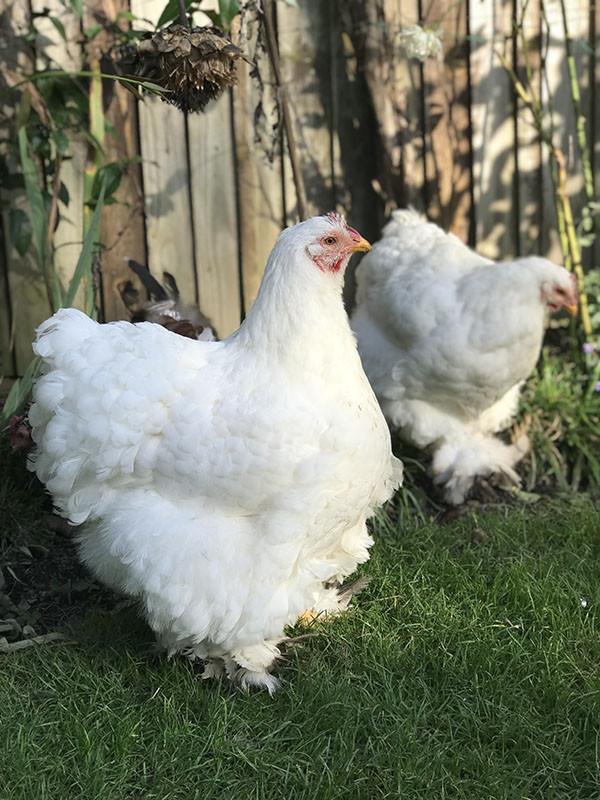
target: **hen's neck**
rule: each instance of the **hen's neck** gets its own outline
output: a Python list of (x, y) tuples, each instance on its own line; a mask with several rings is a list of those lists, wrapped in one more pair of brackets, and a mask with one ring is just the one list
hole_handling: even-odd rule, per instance
[(237, 335), (238, 344), (260, 351), (266, 350), (270, 357), (296, 361), (301, 357), (303, 363), (308, 364), (314, 356), (329, 362), (345, 358), (349, 350), (356, 352), (356, 347), (342, 300), (343, 278), (338, 274), (322, 273), (304, 252), (299, 253), (292, 259), (285, 248), (276, 248), (270, 256), (258, 295)]

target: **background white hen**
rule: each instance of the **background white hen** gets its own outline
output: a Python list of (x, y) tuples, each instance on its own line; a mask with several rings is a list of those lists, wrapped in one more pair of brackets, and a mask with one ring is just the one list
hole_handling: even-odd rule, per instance
[(59, 512), (74, 523), (88, 523), (79, 538), (80, 555), (98, 577), (111, 586), (139, 598), (149, 622), (169, 654), (178, 651), (207, 660), (205, 676), (226, 672), (233, 681), (276, 689), (277, 681), (270, 673), (286, 625), (293, 624), (304, 610), (336, 612), (346, 606), (350, 596), (327, 583), (340, 580), (367, 559), (372, 541), (364, 522), (389, 497), (401, 478), (400, 463), (392, 456), (388, 429), (362, 368), (341, 298), (344, 270), (351, 254), (370, 246), (336, 214), (309, 220), (282, 232), (269, 258), (258, 297), (240, 329), (222, 342), (196, 341), (173, 334), (155, 323), (99, 325), (76, 310), (62, 310), (40, 326), (35, 351), (44, 359), (45, 376), (36, 384), (30, 418), (37, 447), (31, 464), (54, 497)]
[(406, 440), (421, 448), (431, 447), (434, 453), (431, 468), (435, 482), (443, 485), (447, 502), (461, 503), (477, 476), (496, 475), (504, 484), (520, 482), (514, 466), (529, 448), (525, 436), (509, 447), (491, 434), (508, 427), (517, 409), (521, 383), (530, 375), (538, 359), (548, 311), (564, 306), (574, 313), (578, 307), (575, 276), (544, 258), (532, 257), (497, 263), (481, 257), (453, 235), (422, 219), (415, 210), (396, 210), (383, 232), (383, 237), (363, 259), (357, 271), (357, 304), (351, 323), (357, 337), (363, 365), (389, 422)]

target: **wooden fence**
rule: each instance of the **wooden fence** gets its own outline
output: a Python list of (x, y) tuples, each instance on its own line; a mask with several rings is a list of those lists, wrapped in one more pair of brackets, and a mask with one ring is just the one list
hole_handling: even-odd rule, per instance
[[(299, 8), (276, 2), (276, 25), (284, 82), (291, 101), (310, 214), (339, 209), (365, 236), (375, 239), (392, 205), (412, 203), (487, 255), (508, 257), (536, 252), (561, 261), (547, 157), (499, 59), (499, 51), (522, 73), (525, 61), (511, 38), (514, 4), (500, 0), (430, 0), (299, 0)], [(250, 22), (243, 32), (245, 50), (260, 69), (263, 87), (250, 75), (251, 65), (241, 64), (238, 85), (203, 114), (188, 116), (152, 97), (140, 104), (120, 86), (104, 85), (105, 112), (116, 133), (104, 141), (106, 163), (139, 154), (142, 160), (128, 169), (116, 197), (122, 202), (104, 208), (101, 226), (103, 313), (106, 320), (127, 316), (116, 287), (128, 274), (125, 255), (147, 264), (156, 276), (166, 269), (175, 276), (184, 300), (197, 302), (223, 337), (236, 328), (255, 296), (266, 258), (281, 228), (296, 221), (296, 199), (289, 161), (278, 123), (277, 93), (265, 55), (256, 46), (258, 23)], [(28, 73), (49, 63), (65, 69), (81, 69), (80, 21), (58, 0), (2, 0), (1, 10), (0, 64)], [(535, 75), (547, 112), (552, 104), (556, 143), (568, 158), (568, 185), (577, 216), (583, 188), (568, 77), (560, 0), (528, 0), (524, 23), (535, 69), (544, 57), (547, 81)], [(30, 360), (34, 327), (51, 312), (34, 254), (20, 257), (10, 243), (5, 222), (0, 252), (0, 376), (20, 375)], [(599, 79), (600, 61), (594, 55), (599, 12), (595, 0), (568, 0), (567, 16), (582, 93), (582, 107), (596, 166), (600, 157), (600, 106), (593, 90)], [(62, 173), (71, 199), (62, 207), (54, 242), (57, 268), (66, 282), (81, 248), (86, 141), (73, 140)], [(158, 19), (166, 0), (84, 0), (83, 28), (128, 9), (149, 26)], [(407, 57), (398, 37), (404, 28), (419, 21), (442, 31), (443, 54), (422, 64)], [(27, 208), (26, 198), (18, 190), (3, 193), (4, 206)], [(64, 25), (67, 41), (47, 16), (31, 17), (47, 8)], [(25, 36), (33, 24), (34, 41)], [(10, 118), (3, 139), (11, 135)]]

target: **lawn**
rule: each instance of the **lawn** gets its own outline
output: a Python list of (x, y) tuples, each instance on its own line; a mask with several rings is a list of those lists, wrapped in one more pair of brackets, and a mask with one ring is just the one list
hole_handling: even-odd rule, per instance
[[(183, 659), (166, 660), (152, 649), (152, 634), (134, 613), (111, 596), (97, 605), (91, 592), (80, 616), (69, 623), (70, 640), (1, 655), (1, 800), (43, 800), (155, 798), (161, 800), (276, 798), (336, 799), (365, 798), (557, 799), (599, 797), (600, 644), (596, 610), (600, 602), (599, 507), (583, 496), (519, 508), (477, 509), (447, 525), (394, 520), (394, 512), (378, 516), (372, 560), (363, 568), (372, 578), (348, 616), (314, 627), (313, 635), (289, 650), (279, 672), (284, 684), (274, 698), (200, 680), (198, 668)], [(70, 551), (71, 545), (58, 537), (45, 545)], [(33, 509), (41, 499), (32, 485)]]

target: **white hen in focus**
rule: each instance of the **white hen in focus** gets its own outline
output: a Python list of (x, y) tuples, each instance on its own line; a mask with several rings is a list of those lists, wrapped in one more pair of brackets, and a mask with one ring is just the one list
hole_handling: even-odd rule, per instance
[(276, 689), (277, 681), (270, 673), (286, 625), (294, 623), (304, 610), (335, 612), (344, 609), (350, 597), (333, 586), (367, 559), (372, 540), (364, 523), (391, 494), (401, 477), (400, 464), (392, 455), (388, 428), (362, 368), (341, 298), (344, 270), (351, 254), (370, 246), (336, 214), (309, 220), (283, 231), (270, 255), (258, 297), (239, 330), (222, 342), (194, 341), (172, 333), (154, 323), (99, 325), (76, 310), (61, 310), (39, 327), (35, 351), (43, 359), (45, 374), (36, 385), (30, 419), (37, 448), (31, 464), (52, 495), (59, 512), (75, 524), (87, 523), (78, 539), (81, 558), (103, 582), (139, 599), (151, 627), (167, 650), (206, 660), (205, 677), (225, 673), (236, 682)]
[(396, 210), (383, 232), (383, 237), (363, 259), (357, 271), (357, 305), (350, 322), (356, 335), (363, 365), (388, 420), (408, 442), (433, 451), (431, 470), (436, 483), (443, 485), (445, 499), (454, 505), (463, 501), (477, 476), (493, 476), (504, 485), (520, 482), (514, 467), (529, 447), (525, 436), (509, 447), (492, 435), (508, 426), (517, 410), (520, 386), (531, 373), (539, 356), (548, 311), (564, 306), (574, 313), (577, 308), (577, 291), (574, 275), (545, 259), (533, 256), (499, 264), (477, 254), (453, 235), (422, 219), (415, 210)]

